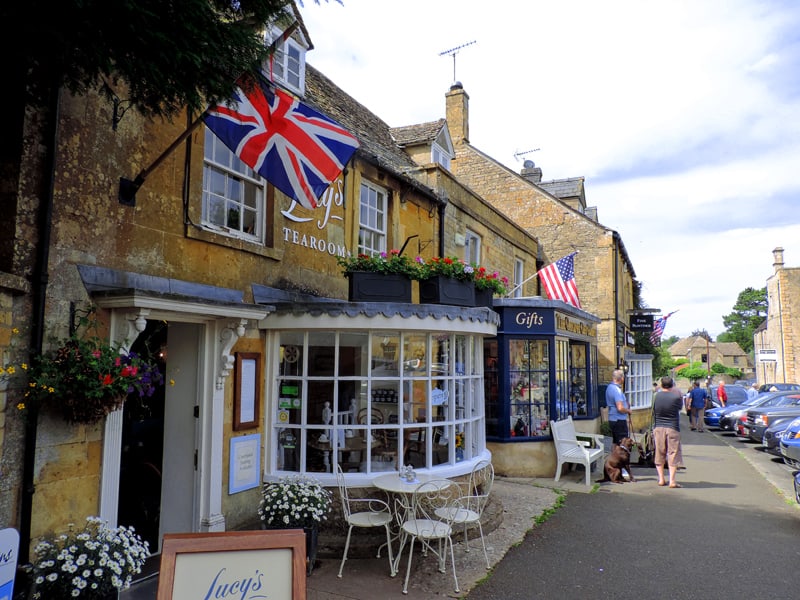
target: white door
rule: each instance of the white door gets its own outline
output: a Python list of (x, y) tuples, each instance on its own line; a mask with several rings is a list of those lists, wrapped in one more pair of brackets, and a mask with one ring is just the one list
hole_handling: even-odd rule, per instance
[(198, 421), (196, 409), (200, 396), (198, 392), (200, 375), (199, 360), (203, 326), (196, 324), (171, 322), (168, 326), (164, 421), (164, 435), (159, 543), (165, 533), (198, 531), (196, 459)]

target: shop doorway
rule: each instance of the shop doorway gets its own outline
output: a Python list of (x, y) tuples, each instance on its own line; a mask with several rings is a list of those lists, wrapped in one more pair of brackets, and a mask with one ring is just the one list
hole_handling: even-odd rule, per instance
[(130, 350), (157, 362), (166, 382), (150, 398), (143, 398), (133, 395), (127, 399), (123, 411), (122, 442), (120, 466), (118, 524), (134, 528), (149, 543), (152, 554), (159, 553), (164, 532), (195, 532), (197, 426), (198, 364), (202, 325), (149, 320), (146, 327)]

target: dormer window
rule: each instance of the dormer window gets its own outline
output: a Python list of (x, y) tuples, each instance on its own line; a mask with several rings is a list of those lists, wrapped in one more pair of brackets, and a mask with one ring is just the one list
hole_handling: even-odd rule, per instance
[[(277, 83), (289, 90), (299, 95), (303, 95), (305, 90), (305, 60), (306, 48), (291, 37), (279, 43), (266, 68), (267, 74)], [(282, 34), (281, 30), (274, 28), (267, 35), (266, 44), (270, 43)]]
[(451, 161), (454, 156), (453, 146), (446, 127), (443, 127), (431, 144), (431, 161), (442, 166), (442, 167), (450, 171)]

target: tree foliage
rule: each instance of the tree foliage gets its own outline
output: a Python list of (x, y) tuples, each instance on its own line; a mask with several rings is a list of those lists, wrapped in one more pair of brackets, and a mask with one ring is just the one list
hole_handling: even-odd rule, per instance
[(767, 300), (766, 288), (756, 289), (749, 287), (739, 293), (736, 303), (733, 307), (733, 312), (723, 317), (723, 324), (727, 328), (726, 332), (718, 337), (718, 341), (725, 341), (736, 342), (744, 351), (750, 353), (753, 349), (753, 334), (755, 330), (766, 318), (768, 305)]
[(697, 337), (701, 337), (708, 341), (708, 342), (712, 342), (713, 341), (710, 335), (705, 328), (701, 330), (694, 330), (691, 335), (692, 336)]
[(263, 26), (281, 15), (290, 0), (59, 0), (30, 0), (26, 2), (8, 1), (0, 5), (0, 22), (14, 29), (16, 36), (5, 35), (4, 58), (20, 79), (13, 83), (33, 94), (24, 103), (40, 100), (51, 90), (63, 86), (75, 93), (97, 88), (111, 99), (115, 93), (103, 83), (125, 83), (126, 99), (143, 114), (170, 117), (188, 106), (194, 113), (204, 110), (207, 105), (230, 97), (235, 81), (241, 74), (258, 66), (267, 57)]

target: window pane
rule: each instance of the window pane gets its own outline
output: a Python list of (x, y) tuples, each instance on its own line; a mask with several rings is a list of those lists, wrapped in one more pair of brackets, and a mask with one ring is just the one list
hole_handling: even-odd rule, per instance
[(335, 358), (336, 358), (335, 347), (335, 334), (332, 332), (311, 332), (309, 335), (309, 347), (308, 354), (309, 358), (308, 371), (308, 375), (312, 377), (330, 376), (334, 374)]
[(342, 333), (340, 338), (339, 351), (339, 376), (366, 376), (368, 371), (369, 349), (369, 336), (365, 333)]

